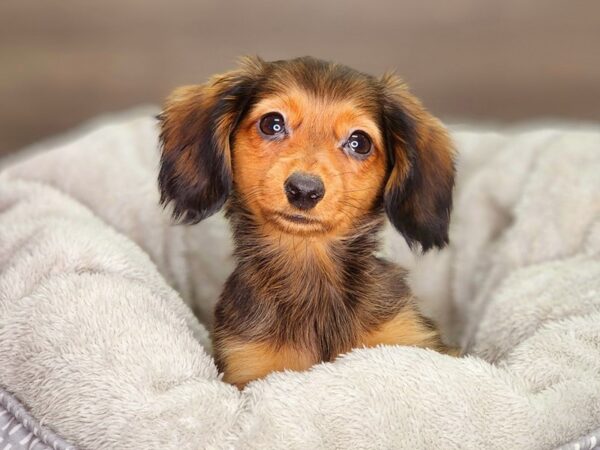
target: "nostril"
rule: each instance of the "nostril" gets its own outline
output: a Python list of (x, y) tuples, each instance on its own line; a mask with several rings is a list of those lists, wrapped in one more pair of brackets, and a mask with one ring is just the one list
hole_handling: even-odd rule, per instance
[(298, 195), (298, 191), (297, 188), (291, 185), (286, 183), (285, 187), (285, 191), (288, 196), (292, 196), (294, 197)]

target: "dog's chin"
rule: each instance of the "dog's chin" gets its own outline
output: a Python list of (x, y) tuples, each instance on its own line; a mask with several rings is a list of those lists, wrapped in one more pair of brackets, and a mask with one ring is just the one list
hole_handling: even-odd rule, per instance
[(326, 233), (328, 229), (327, 225), (321, 221), (303, 214), (295, 213), (274, 212), (268, 215), (269, 221), (279, 230), (287, 234), (303, 236), (312, 236)]

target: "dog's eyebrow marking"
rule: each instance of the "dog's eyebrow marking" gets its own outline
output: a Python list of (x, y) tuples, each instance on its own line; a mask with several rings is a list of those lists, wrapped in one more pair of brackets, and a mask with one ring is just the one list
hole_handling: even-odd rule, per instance
[(301, 117), (295, 127), (297, 129), (301, 127), (304, 121), (303, 117), (302, 119)]

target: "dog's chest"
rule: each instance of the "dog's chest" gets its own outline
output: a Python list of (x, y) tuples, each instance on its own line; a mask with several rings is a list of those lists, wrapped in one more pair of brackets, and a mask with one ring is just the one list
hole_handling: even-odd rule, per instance
[(407, 294), (402, 274), (392, 272), (387, 266), (375, 265), (369, 276), (361, 274), (347, 278), (323, 276), (324, 272), (320, 271), (299, 275), (281, 271), (266, 275), (264, 270), (260, 273), (260, 277), (250, 276), (248, 271), (236, 270), (227, 282), (216, 312), (216, 318), (223, 335), (237, 336), (244, 341), (265, 343), (274, 348), (286, 348), (301, 352), (315, 362), (332, 360), (338, 355), (362, 344), (365, 333), (376, 328), (395, 314), (402, 305), (401, 298)]
[(327, 292), (315, 286), (312, 291), (301, 297), (281, 299), (277, 306), (276, 318), (271, 325), (274, 334), (280, 342), (301, 349), (308, 350), (318, 361), (329, 361), (335, 358), (338, 354), (349, 351), (357, 342), (362, 326), (360, 319), (363, 315), (359, 312), (360, 306), (355, 299), (350, 296), (335, 292)]
[(269, 343), (273, 348), (288, 347), (310, 354), (315, 361), (327, 361), (333, 359), (337, 354), (348, 351), (357, 343), (365, 313), (362, 300), (357, 295), (343, 291), (323, 280), (305, 280), (306, 284), (287, 285), (282, 282), (259, 288), (248, 283), (238, 273), (234, 273), (228, 281), (216, 310), (216, 320), (223, 335), (238, 336), (244, 341)]

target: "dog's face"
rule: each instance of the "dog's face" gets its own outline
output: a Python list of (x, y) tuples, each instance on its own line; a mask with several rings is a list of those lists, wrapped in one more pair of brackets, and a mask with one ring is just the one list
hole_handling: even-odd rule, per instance
[(221, 208), (232, 191), (259, 224), (287, 234), (309, 236), (342, 236), (352, 232), (365, 217), (370, 217), (384, 206), (390, 220), (411, 244), (419, 242), (424, 250), (446, 243), (454, 173), (452, 145), (443, 127), (420, 104), (395, 77), (374, 78), (345, 67), (309, 58), (269, 63), (249, 58), (240, 69), (215, 78), (205, 85), (180, 88), (170, 98), (161, 116), (163, 154), (159, 179), (163, 202), (174, 201), (174, 215), (190, 222), (199, 221)]
[(380, 198), (386, 178), (386, 155), (384, 142), (377, 121), (375, 105), (363, 106), (360, 99), (353, 99), (351, 94), (334, 98), (312, 92), (300, 86), (292, 87), (293, 78), (288, 89), (277, 89), (258, 100), (241, 122), (235, 138), (232, 159), (234, 189), (257, 219), (286, 233), (306, 235), (325, 234), (341, 235), (345, 233), (355, 225), (365, 213), (373, 209), (376, 199)]

